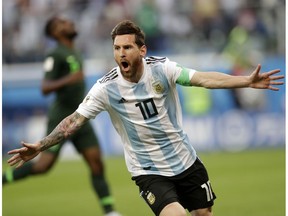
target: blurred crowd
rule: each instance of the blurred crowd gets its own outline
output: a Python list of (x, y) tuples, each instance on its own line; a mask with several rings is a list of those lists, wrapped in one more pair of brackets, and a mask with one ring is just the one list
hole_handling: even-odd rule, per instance
[[(258, 61), (262, 56), (276, 55), (281, 57), (285, 55), (285, 0), (2, 0), (2, 62), (8, 66), (2, 70), (6, 76), (10, 64), (19, 63), (42, 62), (47, 51), (55, 45), (53, 41), (46, 38), (43, 32), (45, 23), (51, 16), (60, 15), (74, 20), (79, 31), (79, 36), (75, 44), (86, 59), (108, 59), (112, 62), (112, 44), (110, 33), (113, 27), (120, 21), (124, 19), (130, 19), (137, 23), (145, 32), (149, 55), (162, 55), (166, 56), (183, 54), (188, 56), (188, 61), (199, 54), (213, 53), (231, 59), (232, 74), (244, 74), (251, 71), (251, 60), (257, 63), (265, 61)], [(210, 91), (199, 88), (183, 88), (179, 95), (183, 98), (184, 114), (202, 116), (216, 112), (215, 118), (219, 117), (218, 112), (223, 112), (235, 107), (247, 110), (274, 110), (284, 112), (285, 93), (265, 96), (263, 91), (254, 91), (250, 89), (241, 89), (230, 91)], [(44, 112), (38, 109), (44, 104), (31, 96), (24, 96), (31, 89), (18, 88), (13, 95), (4, 88), (3, 111), (3, 153), (12, 148), (11, 143), (17, 144), (24, 138), (28, 140), (35, 139), (35, 129), (38, 135), (41, 134)], [(30, 79), (41, 70), (34, 65), (27, 69), (20, 65), (14, 70), (22, 72), (37, 71), (30, 75)], [(205, 69), (211, 65), (211, 58), (201, 58), (205, 63)], [(32, 114), (23, 114), (27, 108), (32, 110)], [(197, 125), (204, 125), (208, 122), (205, 118), (203, 123)], [(16, 76), (22, 77), (22, 73), (16, 73)], [(33, 102), (27, 103), (27, 97)], [(264, 128), (263, 120), (260, 126)], [(99, 64), (96, 69), (100, 71)], [(279, 109), (279, 103), (283, 104)]]
[(112, 56), (112, 50), (110, 33), (115, 24), (124, 19), (130, 19), (136, 22), (146, 33), (146, 43), (151, 54), (164, 54), (215, 52), (232, 54), (237, 50), (238, 54), (244, 53), (246, 48), (253, 49), (262, 54), (285, 54), (285, 0), (183, 0), (179, 1), (175, 0), (48, 0), (2, 0), (2, 6), (3, 13), (2, 20), (3, 36), (2, 43), (3, 55), (2, 53), (3, 63), (8, 64), (22, 62), (41, 62), (48, 48), (53, 46), (53, 42), (43, 36), (43, 27), (47, 19), (55, 15), (62, 15), (74, 20), (79, 31), (79, 37), (77, 41), (77, 46), (86, 58), (105, 58)]

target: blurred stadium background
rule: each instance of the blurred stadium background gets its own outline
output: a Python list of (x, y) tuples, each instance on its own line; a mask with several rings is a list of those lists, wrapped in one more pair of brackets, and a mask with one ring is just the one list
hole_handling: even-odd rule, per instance
[[(131, 19), (141, 26), (146, 33), (149, 55), (167, 56), (182, 65), (200, 70), (217, 70), (237, 75), (249, 73), (260, 62), (264, 71), (280, 67), (282, 75), (285, 73), (285, 1), (280, 0), (163, 0), (2, 0), (2, 155), (5, 159), (7, 151), (18, 146), (21, 140), (32, 142), (44, 137), (47, 106), (54, 96), (42, 97), (39, 86), (42, 78), (42, 61), (46, 52), (55, 44), (43, 36), (43, 25), (51, 15), (61, 14), (74, 20), (80, 33), (76, 44), (85, 57), (85, 71), (88, 90), (98, 78), (114, 66), (110, 32), (116, 23), (124, 19)], [(274, 201), (279, 204), (265, 203), (269, 210), (279, 209), (277, 214), (263, 212), (259, 215), (283, 215), (284, 211), (285, 191), (285, 109), (285, 85), (277, 92), (246, 89), (230, 90), (210, 90), (178, 87), (183, 109), (183, 124), (196, 149), (208, 162), (207, 166), (216, 182), (220, 182), (221, 176), (227, 176), (227, 181), (246, 175), (247, 169), (253, 168), (258, 175), (245, 180), (252, 182), (261, 182), (266, 189), (271, 188), (269, 201)], [(102, 113), (92, 122), (99, 135), (101, 146), (106, 157), (110, 170), (119, 162), (123, 152), (119, 137), (115, 132), (106, 113)], [(21, 215), (10, 210), (9, 205), (17, 206), (26, 198), (15, 200), (16, 192), (20, 187), (16, 184), (3, 189), (3, 207), (5, 215)], [(257, 196), (250, 200), (248, 195), (242, 194), (238, 208), (231, 210), (230, 214), (220, 213), (215, 215), (258, 215), (258, 213), (246, 214), (240, 211), (250, 202), (261, 207), (263, 197), (268, 196), (268, 192)], [(127, 174), (125, 180), (126, 186), (134, 192), (131, 201), (140, 202), (144, 207), (143, 212), (147, 212), (147, 208), (138, 197), (136, 187)], [(72, 163), (80, 163), (75, 167), (81, 169), (81, 164), (72, 148), (66, 147), (62, 153), (63, 158), (76, 159)], [(270, 162), (277, 161), (274, 168), (262, 167), (260, 161), (268, 157)], [(123, 185), (115, 183), (113, 189), (123, 200)], [(233, 168), (225, 170), (226, 165), (234, 156), (239, 160)], [(18, 183), (28, 190), (38, 180)], [(56, 175), (69, 167), (64, 164), (55, 170)], [(238, 156), (254, 153), (244, 166), (245, 157)], [(116, 175), (111, 171), (111, 182), (118, 182), (113, 178), (119, 178), (120, 174)], [(263, 173), (276, 177), (271, 180), (265, 180)], [(225, 162), (216, 164), (219, 158), (227, 158)], [(43, 177), (43, 184), (51, 180)], [(275, 192), (271, 184), (279, 186)], [(272, 195), (273, 191), (279, 195), (277, 199)], [(261, 166), (263, 170), (262, 174), (257, 173)], [(236, 182), (233, 187), (239, 187), (240, 182)], [(129, 212), (127, 216), (137, 214)], [(230, 208), (224, 204), (226, 210)], [(218, 202), (223, 203), (220, 197)]]

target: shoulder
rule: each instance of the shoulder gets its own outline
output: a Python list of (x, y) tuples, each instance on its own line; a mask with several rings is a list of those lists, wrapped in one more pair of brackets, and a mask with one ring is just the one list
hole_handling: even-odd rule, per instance
[(163, 71), (172, 70), (174, 70), (176, 63), (172, 61), (170, 61), (168, 57), (161, 57), (155, 56), (145, 57), (146, 66), (150, 67), (153, 71), (154, 69), (159, 70), (159, 68), (162, 68)]
[(119, 76), (117, 72), (117, 67), (115, 67), (112, 69), (107, 73), (99, 79), (98, 78), (98, 82), (96, 83), (102, 84), (106, 84), (111, 83), (111, 82), (116, 80), (118, 77)]
[(147, 57), (145, 58), (146, 64), (150, 65), (159, 64), (163, 64), (168, 61), (168, 58), (167, 57), (149, 56), (151, 57)]
[(58, 46), (56, 47), (55, 47), (49, 50), (46, 55), (46, 58), (50, 58), (48, 57), (52, 58), (51, 57), (55, 59), (60, 58), (64, 56), (63, 50)]
[(111, 90), (115, 89), (113, 88), (116, 81), (119, 76), (117, 72), (117, 67), (115, 67), (107, 73), (98, 79), (97, 80), (92, 87), (89, 92), (89, 95), (91, 95), (95, 98), (98, 98), (100, 101), (100, 98), (105, 98), (107, 94), (107, 90)]

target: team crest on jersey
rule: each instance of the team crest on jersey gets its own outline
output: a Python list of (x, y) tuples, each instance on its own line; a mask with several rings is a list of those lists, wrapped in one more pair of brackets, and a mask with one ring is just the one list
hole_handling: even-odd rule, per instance
[(164, 85), (159, 81), (155, 81), (157, 82), (152, 83), (152, 86), (155, 93), (160, 94), (164, 92)]
[(156, 199), (155, 195), (151, 192), (149, 192), (147, 196), (147, 200), (151, 206), (152, 205), (154, 204)]

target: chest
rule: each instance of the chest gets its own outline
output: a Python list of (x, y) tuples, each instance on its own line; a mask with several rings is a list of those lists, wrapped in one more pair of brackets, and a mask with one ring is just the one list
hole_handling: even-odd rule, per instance
[(146, 120), (157, 117), (162, 111), (168, 97), (170, 89), (168, 82), (166, 78), (159, 78), (151, 76), (134, 85), (129, 86), (125, 85), (118, 85), (114, 84), (108, 88), (108, 96), (110, 107), (122, 116), (132, 119), (142, 120)]

